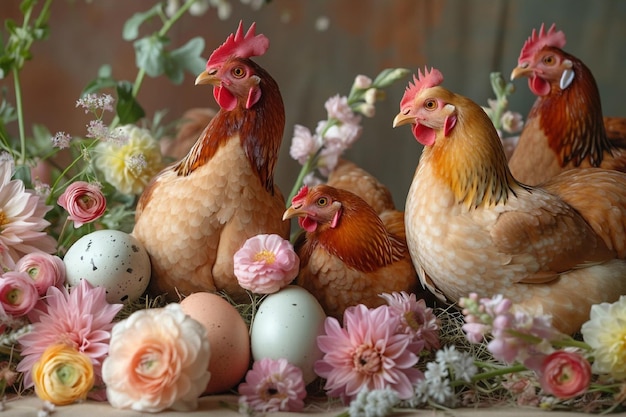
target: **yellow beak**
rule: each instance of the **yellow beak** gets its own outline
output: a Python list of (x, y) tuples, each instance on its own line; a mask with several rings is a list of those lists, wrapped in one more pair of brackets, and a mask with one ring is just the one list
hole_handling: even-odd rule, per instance
[(533, 71), (530, 67), (526, 65), (527, 66), (518, 66), (512, 70), (510, 78), (511, 80), (512, 81), (523, 76), (529, 76), (531, 75)]
[(282, 217), (282, 221), (298, 216), (306, 215), (306, 211), (305, 213), (301, 208), (296, 208), (292, 207), (287, 208)]
[(410, 115), (399, 112), (395, 117), (393, 121), (393, 128), (403, 125), (410, 124), (414, 123), (414, 117)]
[(215, 74), (210, 73), (207, 71), (203, 71), (205, 72), (200, 73), (195, 80), (195, 85), (204, 85), (206, 84), (219, 85), (220, 81), (215, 75)]

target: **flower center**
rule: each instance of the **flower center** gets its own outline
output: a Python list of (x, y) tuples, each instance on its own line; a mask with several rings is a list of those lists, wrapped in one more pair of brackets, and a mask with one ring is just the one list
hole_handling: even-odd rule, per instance
[(137, 372), (144, 375), (148, 375), (154, 372), (157, 367), (158, 369), (160, 356), (155, 352), (148, 352), (142, 356), (138, 364), (137, 368)]
[(94, 200), (91, 196), (85, 195), (84, 195), (77, 199), (77, 203), (82, 210), (88, 210), (92, 208), (95, 204), (95, 198)]
[(18, 305), (21, 303), (22, 299), (22, 291), (19, 289), (15, 288), (8, 291), (6, 298), (7, 302), (11, 305)]
[(404, 314), (404, 318), (408, 326), (412, 329), (416, 331), (421, 328), (421, 324), (417, 318), (417, 315), (413, 312), (409, 311)]
[(74, 386), (78, 377), (78, 374), (73, 366), (67, 364), (63, 364), (56, 369), (55, 372), (56, 377), (63, 385), (68, 386)]
[(362, 345), (358, 347), (353, 355), (353, 363), (354, 369), (360, 372), (371, 374), (378, 373), (382, 368), (380, 353), (370, 346)]
[(0, 227), (2, 227), (7, 224), (11, 222), (10, 221), (7, 217), (3, 210), (0, 209)]
[(256, 253), (254, 257), (254, 261), (259, 262), (257, 261), (262, 261), (266, 263), (267, 264), (272, 264), (274, 263), (276, 258), (275, 254), (271, 251), (265, 249), (260, 252)]

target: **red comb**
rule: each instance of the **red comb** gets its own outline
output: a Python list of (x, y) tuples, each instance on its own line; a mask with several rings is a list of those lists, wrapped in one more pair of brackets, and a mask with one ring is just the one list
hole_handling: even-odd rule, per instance
[(556, 47), (561, 49), (565, 46), (566, 42), (565, 34), (561, 31), (557, 31), (554, 22), (547, 32), (544, 31), (544, 25), (543, 22), (538, 34), (534, 28), (531, 35), (525, 42), (518, 59), (518, 64), (521, 64), (521, 62), (528, 59), (538, 51), (546, 46)]
[(443, 76), (439, 70), (432, 68), (430, 71), (425, 67), (423, 75), (420, 69), (418, 69), (418, 75), (413, 77), (413, 82), (409, 82), (400, 104), (401, 108), (408, 104), (412, 101), (416, 94), (424, 89), (440, 85), (443, 80)]
[(307, 196), (309, 190), (307, 185), (303, 185), (298, 192), (292, 199), (292, 205), (297, 203), (302, 200)]
[(242, 58), (248, 58), (254, 56), (260, 56), (264, 54), (269, 47), (269, 39), (265, 36), (261, 34), (255, 36), (256, 23), (252, 23), (244, 37), (242, 26), (242, 21), (240, 21), (236, 34), (231, 33), (223, 44), (213, 51), (207, 62), (207, 67), (217, 65), (232, 56), (236, 56)]

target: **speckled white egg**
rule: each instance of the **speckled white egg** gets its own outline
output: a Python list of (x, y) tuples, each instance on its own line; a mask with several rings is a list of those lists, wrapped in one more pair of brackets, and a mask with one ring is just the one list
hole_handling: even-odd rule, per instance
[(290, 285), (273, 294), (268, 295), (259, 306), (253, 321), (250, 332), (252, 356), (255, 361), (267, 357), (274, 359), (284, 358), (302, 370), (305, 383), (309, 383), (316, 379), (314, 365), (317, 360), (322, 358), (322, 354), (317, 345), (317, 336), (323, 333), (323, 327), (326, 316), (321, 306), (315, 297), (302, 287)]
[(143, 245), (134, 237), (124, 232), (115, 230), (99, 230), (86, 235), (77, 240), (68, 250), (63, 259), (66, 269), (66, 280), (69, 285), (74, 286), (78, 284), (81, 279), (85, 279), (92, 285), (106, 288), (107, 294), (107, 302), (112, 303), (123, 303), (135, 301), (144, 293), (149, 283), (151, 271), (150, 259)]

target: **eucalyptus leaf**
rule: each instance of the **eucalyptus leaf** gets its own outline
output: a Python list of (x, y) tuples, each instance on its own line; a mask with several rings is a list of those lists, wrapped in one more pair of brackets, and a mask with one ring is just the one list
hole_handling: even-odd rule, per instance
[(159, 3), (152, 8), (144, 12), (140, 12), (136, 13), (127, 20), (124, 25), (122, 35), (124, 40), (131, 41), (137, 39), (139, 32), (139, 28), (143, 23), (160, 14), (161, 12), (162, 5), (163, 4)]
[(117, 84), (117, 92), (118, 100), (116, 106), (116, 111), (120, 124), (131, 124), (145, 116), (145, 112), (132, 94), (132, 84), (127, 81), (122, 81)]

